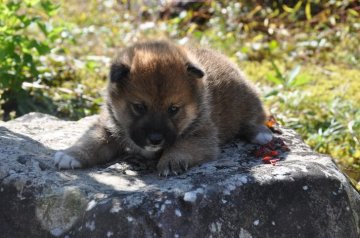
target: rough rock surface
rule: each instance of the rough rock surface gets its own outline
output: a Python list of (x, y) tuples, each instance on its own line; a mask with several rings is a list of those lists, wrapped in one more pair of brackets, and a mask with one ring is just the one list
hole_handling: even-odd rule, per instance
[(360, 196), (337, 168), (329, 157), (312, 152), (292, 130), (283, 129), (283, 135), (276, 135), (286, 142), (292, 151), (281, 155), (281, 159), (276, 166), (264, 164), (250, 153), (255, 146), (237, 140), (223, 148), (221, 157), (217, 160), (192, 169), (183, 175), (165, 178), (158, 177), (151, 162), (147, 163), (116, 161), (115, 163), (90, 169), (62, 171), (55, 169), (52, 158), (55, 151), (71, 145), (96, 117), (89, 117), (76, 122), (60, 120), (50, 116), (36, 113), (32, 113), (15, 120), (0, 124), (0, 237), (155, 237), (239, 237), (243, 238), (258, 237), (337, 237), (357, 238), (360, 234)]

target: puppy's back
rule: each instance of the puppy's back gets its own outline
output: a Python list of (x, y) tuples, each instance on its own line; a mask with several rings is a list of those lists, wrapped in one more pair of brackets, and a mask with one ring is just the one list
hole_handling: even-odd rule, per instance
[(224, 56), (218, 52), (208, 49), (191, 49), (192, 54), (194, 54), (198, 61), (202, 66), (206, 75), (206, 83), (209, 93), (209, 104), (211, 107), (211, 117), (218, 129), (220, 142), (223, 143), (231, 139), (240, 134), (247, 138), (251, 138), (254, 132), (253, 128), (264, 122), (266, 118), (266, 114), (258, 95), (253, 85), (247, 81), (245, 77), (238, 67)]

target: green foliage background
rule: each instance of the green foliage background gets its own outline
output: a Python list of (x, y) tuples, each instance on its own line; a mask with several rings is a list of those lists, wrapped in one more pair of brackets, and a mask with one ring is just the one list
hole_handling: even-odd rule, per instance
[(68, 0), (27, 0), (23, 1), (3, 0), (0, 5), (0, 115), (5, 121), (32, 111), (46, 112), (66, 119), (78, 119), (98, 112), (102, 102), (101, 93), (106, 81), (110, 59), (118, 49), (139, 40), (159, 38), (170, 38), (181, 44), (193, 44), (212, 47), (226, 54), (244, 70), (251, 80), (258, 84), (264, 100), (270, 111), (281, 123), (298, 131), (312, 148), (322, 153), (330, 154), (356, 185), (360, 188), (360, 82), (360, 4), (355, 0), (326, 0), (226, 1), (203, 1), (180, 5), (160, 5), (162, 1)]

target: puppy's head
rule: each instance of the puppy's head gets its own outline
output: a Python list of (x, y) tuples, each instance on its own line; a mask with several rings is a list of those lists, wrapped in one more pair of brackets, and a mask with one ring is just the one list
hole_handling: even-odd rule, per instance
[(194, 126), (202, 115), (205, 94), (205, 89), (203, 79), (204, 73), (194, 61), (189, 59), (188, 53), (183, 49), (171, 43), (162, 41), (142, 43), (133, 46), (122, 51), (112, 64), (110, 72), (110, 81), (108, 87), (108, 107), (114, 119), (118, 124), (122, 126), (130, 139), (141, 148), (150, 151), (157, 151), (172, 145), (178, 137), (183, 135), (189, 129)]

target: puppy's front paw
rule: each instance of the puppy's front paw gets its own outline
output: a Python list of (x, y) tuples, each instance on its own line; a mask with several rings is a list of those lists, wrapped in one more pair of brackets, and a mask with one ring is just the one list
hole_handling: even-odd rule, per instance
[(81, 162), (73, 157), (69, 155), (64, 152), (60, 151), (58, 151), (54, 156), (55, 166), (59, 168), (60, 169), (72, 169), (81, 168), (82, 166)]
[(170, 154), (163, 155), (160, 159), (157, 165), (157, 169), (159, 173), (160, 176), (164, 176), (166, 177), (169, 175), (177, 175), (182, 173), (186, 171), (191, 164), (191, 155), (187, 154), (179, 153), (168, 153)]

